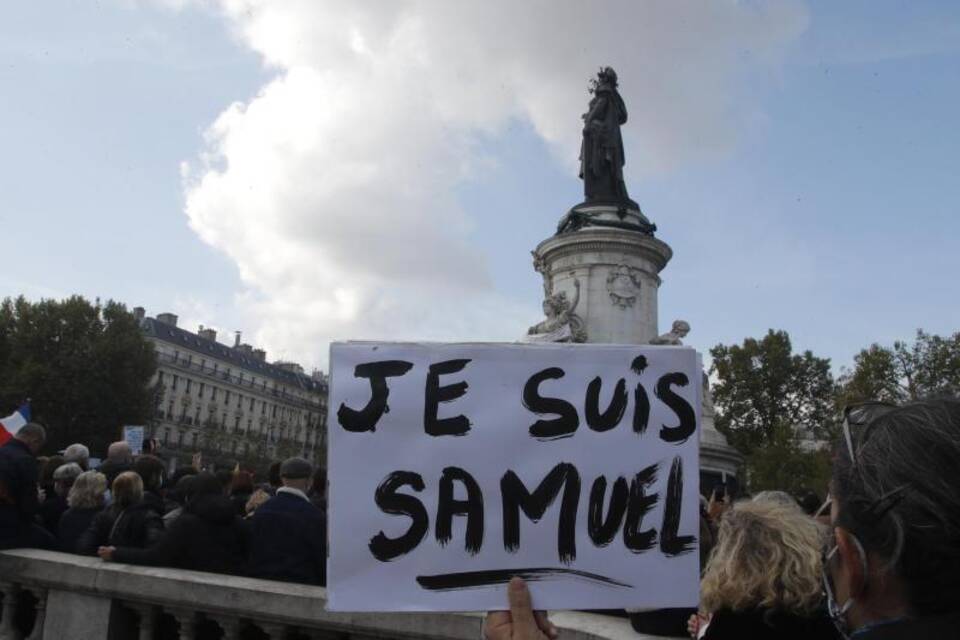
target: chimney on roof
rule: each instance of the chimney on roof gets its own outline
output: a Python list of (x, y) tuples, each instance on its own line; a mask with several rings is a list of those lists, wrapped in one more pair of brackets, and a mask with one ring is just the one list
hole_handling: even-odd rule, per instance
[(242, 332), (240, 331), (235, 331), (235, 339), (234, 348), (238, 348), (241, 344), (241, 336)]
[(206, 329), (202, 324), (199, 328), (198, 335), (202, 338), (211, 341), (216, 341), (217, 333), (215, 329), (207, 327)]
[(265, 350), (261, 349), (254, 349), (253, 352), (254, 355), (259, 361), (264, 362), (266, 361), (266, 354)]
[(167, 312), (156, 315), (156, 320), (161, 323), (175, 327), (177, 326), (178, 316), (172, 313)]
[(145, 318), (145, 309), (142, 307), (134, 307), (133, 312), (134, 318), (139, 322)]

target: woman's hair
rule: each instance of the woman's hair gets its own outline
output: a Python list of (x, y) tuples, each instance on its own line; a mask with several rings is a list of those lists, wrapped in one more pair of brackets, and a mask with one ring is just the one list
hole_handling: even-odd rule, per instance
[(259, 507), (271, 498), (270, 494), (259, 488), (251, 494), (245, 505), (245, 514), (248, 516), (252, 515)]
[(752, 502), (766, 502), (778, 504), (782, 506), (799, 508), (798, 502), (789, 494), (783, 491), (775, 490), (766, 490), (758, 493), (752, 497)]
[(141, 501), (143, 496), (144, 487), (140, 475), (132, 471), (126, 471), (118, 475), (114, 480), (112, 486), (113, 505), (118, 509), (122, 509), (128, 507)]
[(166, 469), (164, 464), (160, 459), (150, 455), (141, 455), (136, 458), (133, 466), (133, 470), (140, 475), (146, 490), (155, 492), (160, 490), (162, 485)]
[(39, 479), (39, 485), (42, 487), (47, 487), (53, 485), (53, 475), (56, 469), (64, 464), (64, 458), (59, 455), (54, 455), (45, 459), (40, 466)]
[(67, 498), (69, 508), (85, 509), (102, 507), (104, 503), (104, 496), (107, 486), (106, 476), (96, 471), (87, 471), (82, 473), (77, 477), (69, 491)]
[(915, 402), (884, 412), (865, 425), (852, 429), (855, 464), (845, 443), (841, 443), (834, 458), (831, 492), (837, 502), (838, 514), (835, 524), (851, 532), (868, 553), (884, 560), (880, 569), (898, 577), (904, 584), (908, 601), (914, 615), (928, 616), (960, 609), (960, 474), (956, 471), (960, 456), (960, 400), (952, 398)]
[(248, 494), (252, 493), (254, 489), (253, 476), (250, 472), (244, 471), (239, 471), (233, 474), (231, 485), (231, 495), (236, 494)]
[(822, 528), (797, 507), (761, 501), (738, 503), (724, 514), (721, 520), (716, 544), (711, 553), (701, 584), (701, 603), (705, 611), (712, 612), (725, 608), (737, 611), (758, 607), (803, 615), (813, 612), (820, 603), (822, 590), (821, 571)]

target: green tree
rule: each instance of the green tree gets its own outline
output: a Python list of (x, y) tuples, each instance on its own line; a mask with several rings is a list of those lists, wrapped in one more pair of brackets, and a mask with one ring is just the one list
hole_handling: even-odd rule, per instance
[(713, 359), (711, 370), (719, 380), (713, 387), (713, 396), (717, 409), (716, 426), (745, 456), (775, 440), (777, 430), (788, 424), (792, 439), (799, 439), (803, 434), (825, 439), (833, 433), (835, 420), (835, 385), (830, 369), (830, 359), (816, 357), (809, 350), (795, 355), (788, 333), (784, 331), (771, 330), (762, 339), (746, 338), (742, 345), (716, 345), (710, 352)]
[(860, 351), (854, 359), (854, 369), (841, 375), (840, 403), (848, 403), (874, 399), (892, 402), (903, 402), (928, 396), (960, 394), (960, 332), (947, 337), (927, 333), (920, 329), (912, 343), (896, 341), (891, 348), (875, 344)]
[(0, 306), (0, 410), (7, 411), (29, 397), (34, 419), (45, 424), (49, 433), (47, 450), (56, 450), (74, 442), (86, 443), (95, 454), (104, 451), (108, 443), (118, 438), (123, 424), (148, 424), (154, 415), (160, 392), (158, 385), (149, 385), (156, 369), (156, 356), (152, 344), (144, 338), (137, 321), (124, 305), (113, 301), (92, 303), (77, 295), (63, 300), (43, 300), (33, 303), (21, 296), (15, 300), (5, 299)]
[(828, 450), (805, 448), (797, 437), (794, 429), (787, 425), (779, 425), (774, 427), (769, 439), (758, 446), (747, 456), (745, 462), (747, 482), (751, 491), (778, 490), (785, 491), (795, 496), (799, 496), (803, 490), (813, 490), (823, 496), (827, 491), (831, 470), (830, 454)]

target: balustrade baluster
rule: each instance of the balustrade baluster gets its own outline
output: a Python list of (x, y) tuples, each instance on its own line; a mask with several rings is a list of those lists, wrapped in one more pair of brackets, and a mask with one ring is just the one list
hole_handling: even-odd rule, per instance
[(35, 611), (35, 619), (32, 631), (26, 640), (42, 640), (46, 613), (47, 593), (47, 589), (39, 587), (29, 589), (36, 598)]
[(195, 636), (195, 625), (197, 616), (196, 611), (176, 608), (172, 608), (168, 610), (174, 617), (178, 627), (178, 634), (179, 640), (194, 640)]
[(20, 640), (20, 634), (14, 624), (17, 602), (19, 598), (19, 586), (15, 583), (9, 583), (5, 582), (0, 584), (0, 591), (3, 595), (2, 616), (2, 620), (0, 620), (0, 640)]
[(223, 640), (239, 640), (242, 624), (240, 619), (236, 617), (213, 615), (208, 615), (223, 631)]
[(266, 633), (271, 640), (284, 640), (286, 637), (287, 626), (281, 623), (267, 622), (259, 622), (255, 623)]
[(158, 607), (152, 604), (127, 602), (126, 606), (137, 614), (139, 619), (139, 625), (138, 640), (152, 640), (158, 617)]

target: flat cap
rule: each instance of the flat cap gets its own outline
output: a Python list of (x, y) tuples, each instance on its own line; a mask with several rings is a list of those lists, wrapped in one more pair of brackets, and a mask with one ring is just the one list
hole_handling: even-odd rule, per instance
[(307, 478), (311, 476), (313, 471), (313, 465), (308, 461), (299, 457), (294, 457), (286, 459), (281, 465), (280, 470), (280, 478), (287, 478), (296, 479)]

